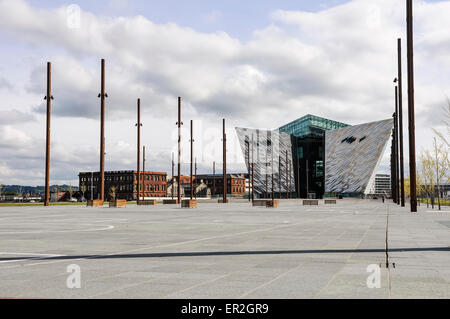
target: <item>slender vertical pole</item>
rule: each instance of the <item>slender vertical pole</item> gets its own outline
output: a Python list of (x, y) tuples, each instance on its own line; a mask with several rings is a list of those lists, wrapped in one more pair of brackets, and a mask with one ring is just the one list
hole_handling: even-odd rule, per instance
[(436, 171), (437, 190), (438, 204), (438, 209), (441, 210), (440, 191), (440, 189), (439, 166), (438, 148), (437, 146), (436, 137), (434, 137), (434, 149), (435, 153)]
[(310, 160), (306, 159), (306, 184), (307, 197), (305, 198), (308, 198), (309, 194), (309, 161)]
[(395, 135), (394, 131), (392, 134), (391, 151), (390, 160), (391, 160), (390, 164), (391, 168), (391, 196), (394, 203), (395, 203), (395, 197), (396, 193), (395, 188), (395, 180), (394, 153), (394, 133)]
[(216, 188), (216, 183), (215, 168), (215, 161), (213, 161), (213, 185), (212, 196), (215, 196)]
[(298, 191), (297, 198), (299, 199), (301, 198), (300, 193), (300, 162), (298, 154), (297, 155), (297, 177)]
[(190, 120), (190, 198), (192, 201), (193, 197), (193, 120)]
[(273, 144), (271, 139), (271, 181), (272, 183), (271, 187), (271, 191), (272, 207), (274, 207), (274, 170), (273, 153)]
[(407, 53), (408, 87), (408, 109), (409, 131), (409, 150), (410, 178), (411, 212), (417, 212), (417, 204), (416, 181), (416, 165), (415, 142), (415, 123), (414, 100), (414, 77), (413, 54), (413, 7), (412, 0), (407, 0)]
[(288, 159), (289, 175), (289, 183), (288, 187), (289, 191), (289, 198), (290, 198), (292, 190), (291, 184), (292, 182), (291, 173), (292, 175), (291, 166), (292, 162), (289, 160)]
[(145, 199), (145, 193), (146, 189), (145, 184), (146, 176), (145, 171), (146, 153), (146, 149), (144, 145), (143, 147), (143, 164), (142, 173), (143, 177), (142, 188), (142, 197), (144, 201)]
[[(256, 163), (260, 163), (261, 162), (260, 157), (260, 131), (258, 130), (256, 130)], [(261, 173), (262, 172), (262, 168), (259, 166), (258, 168), (257, 166), (257, 171)], [(262, 197), (262, 192), (261, 195)], [(255, 161), (254, 162), (255, 164)]]
[(396, 120), (396, 116), (394, 112), (393, 116), (394, 128), (392, 134), (391, 158), (391, 169), (392, 175), (391, 173), (392, 187), (392, 198), (394, 203), (397, 203), (397, 193), (396, 184), (397, 186), (396, 179), (396, 161), (395, 163), (396, 157), (395, 153), (396, 145), (396, 140), (395, 135), (396, 137), (396, 132), (395, 128), (396, 128), (395, 122)]
[(286, 156), (285, 163), (286, 167), (285, 169), (286, 177), (285, 175), (286, 183), (286, 198), (289, 198), (288, 191), (288, 177), (289, 173), (288, 164), (288, 152), (287, 149), (285, 154)]
[(174, 174), (174, 154), (172, 151), (172, 186), (171, 195), (173, 201), (174, 198), (174, 177), (175, 179)]
[(268, 168), (267, 170), (268, 164), (267, 158), (268, 148), (266, 144), (266, 149), (265, 154), (266, 152), (265, 165), (265, 197), (267, 200), (268, 196)]
[(251, 181), (252, 197), (252, 203), (254, 200), (254, 163), (252, 163), (252, 177)]
[(178, 97), (178, 123), (177, 121), (178, 129), (178, 182), (178, 189), (177, 193), (178, 199), (178, 203), (182, 204), (181, 203), (181, 124), (182, 126), (181, 117), (181, 97)]
[(400, 185), (399, 181), (400, 179), (399, 175), (400, 171), (399, 166), (399, 147), (398, 126), (398, 88), (396, 85), (395, 90), (395, 108), (396, 106), (395, 115), (395, 168), (396, 190), (396, 202), (399, 206), (400, 204)]
[(51, 62), (47, 62), (47, 91), (45, 99), (46, 99), (47, 105), (46, 129), (46, 153), (45, 176), (45, 197), (44, 206), (49, 206), (50, 197), (49, 186), (50, 162), (50, 132), (51, 110), (51, 99), (53, 98), (51, 94)]
[(101, 58), (101, 91), (100, 95), (101, 101), (101, 130), (100, 145), (101, 143), (100, 152), (100, 200), (104, 201), (104, 166), (105, 144), (104, 132), (105, 128), (105, 73), (105, 60)]
[(137, 101), (137, 125), (136, 123), (137, 129), (137, 204), (141, 203), (140, 202), (140, 194), (141, 196), (140, 189), (140, 140), (140, 129), (141, 125), (140, 116), (140, 98), (138, 98)]
[(197, 198), (197, 190), (196, 188), (198, 184), (197, 183), (197, 159), (195, 156), (195, 164), (194, 177), (194, 181), (195, 191), (194, 194), (196, 200)]
[(279, 197), (281, 200), (281, 155), (279, 155), (279, 161), (278, 178), (278, 187)]
[(251, 150), (252, 150), (251, 171), (251, 193), (252, 203), (254, 200), (254, 136), (252, 132), (252, 146)]
[[(250, 163), (250, 143), (247, 135), (247, 159), (248, 167), (249, 181), (249, 185), (250, 183), (251, 170)], [(248, 200), (250, 203), (251, 199), (251, 191), (249, 186)]]
[(225, 123), (225, 119), (223, 119), (223, 188), (224, 186), (223, 195), (223, 202), (226, 203), (227, 201), (227, 182), (226, 163), (226, 133), (225, 129), (226, 129)]
[(404, 165), (403, 142), (403, 124), (402, 89), (402, 68), (401, 45), (401, 41), (400, 37), (397, 41), (398, 49), (398, 75), (397, 80), (398, 78), (398, 103), (399, 111), (398, 115), (399, 125), (399, 138), (400, 144), (399, 142), (400, 152), (400, 177), (401, 207), (405, 207), (405, 196), (404, 173)]

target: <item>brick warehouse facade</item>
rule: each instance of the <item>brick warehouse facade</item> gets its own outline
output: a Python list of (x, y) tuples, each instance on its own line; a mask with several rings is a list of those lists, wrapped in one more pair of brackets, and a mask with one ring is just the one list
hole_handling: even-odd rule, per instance
[[(245, 195), (246, 191), (246, 182), (245, 178), (243, 174), (227, 174), (227, 195), (232, 196), (240, 197)], [(205, 175), (197, 175), (197, 179), (204, 182), (211, 190), (211, 194), (214, 196), (223, 195), (223, 175), (217, 175), (207, 174)], [(213, 186), (215, 180), (215, 190)]]
[[(105, 195), (106, 199), (110, 199), (110, 192), (112, 187), (116, 187), (116, 199), (136, 200), (137, 196), (137, 171), (111, 171), (105, 172)], [(145, 171), (140, 173), (140, 180), (141, 196), (148, 197), (167, 197), (167, 173), (163, 172), (153, 172)], [(79, 189), (84, 192), (84, 196), (87, 200), (92, 198), (97, 199), (99, 195), (100, 172), (79, 172)]]
[[(196, 190), (201, 192), (197, 193), (197, 197), (204, 197), (208, 196), (219, 197), (223, 195), (223, 175), (202, 174), (197, 176), (197, 178), (193, 177), (194, 187), (197, 187), (203, 183), (207, 189)], [(246, 179), (244, 174), (227, 174), (227, 195), (231, 197), (243, 197), (246, 193)], [(190, 176), (181, 176), (181, 192), (183, 197), (190, 197)], [(169, 189), (168, 196), (172, 196), (171, 190), (172, 180), (171, 178), (168, 182)], [(174, 189), (174, 197), (177, 193), (176, 187)], [(214, 180), (215, 182), (215, 189), (214, 186)]]

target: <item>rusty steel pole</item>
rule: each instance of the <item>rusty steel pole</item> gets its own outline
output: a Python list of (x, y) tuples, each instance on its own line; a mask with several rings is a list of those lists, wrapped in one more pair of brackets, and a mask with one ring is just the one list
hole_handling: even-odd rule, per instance
[(252, 203), (254, 200), (254, 163), (252, 163), (252, 174), (251, 183)]
[(145, 200), (145, 177), (146, 179), (145, 170), (145, 160), (146, 162), (145, 153), (145, 146), (143, 146), (143, 161), (142, 176), (143, 174), (142, 183), (142, 199)]
[(273, 153), (273, 144), (271, 141), (271, 180), (272, 184), (271, 187), (271, 191), (272, 207), (274, 207), (274, 170)]
[(299, 199), (301, 198), (300, 191), (300, 160), (298, 154), (297, 155), (297, 177), (298, 191), (297, 198)]
[(105, 60), (101, 58), (101, 92), (99, 96), (101, 100), (101, 118), (100, 147), (100, 200), (104, 201), (104, 187), (105, 185), (104, 180), (104, 176), (105, 142), (104, 134), (105, 126), (105, 98), (107, 95), (105, 92)]
[[(395, 141), (394, 143), (395, 137), (395, 132), (392, 132), (391, 151), (390, 159), (391, 173), (391, 196), (394, 203), (395, 203), (395, 197), (396, 193), (395, 188), (395, 170), (394, 151), (395, 153), (394, 147)], [(393, 118), (395, 118), (394, 115)]]
[[(272, 181), (271, 194), (272, 203), (274, 203), (274, 181), (273, 170), (273, 166), (272, 167), (272, 173), (271, 177)], [(273, 165), (273, 161), (272, 160), (272, 165)]]
[(49, 181), (50, 167), (50, 133), (51, 111), (51, 100), (54, 98), (51, 94), (51, 62), (47, 62), (47, 90), (45, 98), (47, 103), (46, 127), (46, 153), (45, 176), (45, 197), (44, 206), (49, 206), (50, 196), (49, 185), (50, 179)]
[(407, 60), (408, 82), (408, 109), (409, 131), (409, 150), (410, 180), (411, 212), (417, 212), (417, 204), (416, 181), (416, 164), (415, 141), (415, 122), (414, 99), (414, 75), (413, 52), (413, 7), (412, 0), (407, 0)]
[(278, 189), (279, 197), (281, 200), (281, 155), (279, 155), (279, 159), (278, 172)]
[(291, 169), (291, 163), (292, 165), (292, 170), (293, 168), (293, 164), (291, 160), (288, 160), (289, 168), (289, 187), (288, 185), (289, 193), (289, 198), (290, 198), (292, 191), (292, 178), (291, 174), (293, 173)]
[(397, 177), (396, 170), (396, 123), (395, 125), (396, 119), (396, 115), (394, 111), (393, 116), (393, 120), (394, 128), (392, 132), (392, 136), (391, 155), (391, 178), (392, 190), (391, 190), (393, 202), (397, 204), (397, 191), (396, 184), (397, 186), (396, 175)]
[[(246, 140), (247, 144), (247, 161), (248, 173), (249, 179), (248, 177), (249, 183), (249, 187), (250, 185), (251, 172), (250, 161), (250, 146), (249, 137), (248, 135)], [(248, 196), (248, 200), (250, 203), (251, 199), (251, 195), (250, 186), (249, 189)]]
[(306, 198), (308, 198), (309, 194), (309, 160), (306, 160), (306, 186), (307, 194)]
[(177, 195), (178, 201), (181, 205), (181, 125), (183, 124), (181, 121), (181, 97), (178, 97), (178, 122), (176, 123), (178, 126), (178, 188)]
[(193, 197), (193, 120), (190, 120), (190, 198), (192, 201)]
[(251, 181), (250, 179), (251, 185), (250, 189), (251, 191), (251, 195), (252, 203), (254, 200), (254, 136), (252, 132), (252, 145), (251, 150), (252, 154), (251, 161)]
[(266, 152), (265, 167), (265, 197), (267, 200), (268, 196), (268, 171), (267, 167), (268, 167), (267, 157), (267, 153), (268, 149), (266, 144), (266, 149), (265, 154)]
[(226, 130), (225, 119), (223, 119), (223, 189), (223, 202), (226, 203), (227, 203), (227, 186), (226, 159)]
[(402, 68), (401, 45), (401, 41), (400, 37), (397, 41), (398, 53), (398, 78), (397, 76), (398, 84), (398, 104), (399, 112), (398, 116), (399, 126), (399, 137), (400, 167), (399, 166), (400, 172), (400, 187), (401, 207), (405, 207), (405, 196), (404, 173), (404, 166), (403, 143), (403, 123), (402, 90)]
[(137, 204), (141, 203), (140, 202), (140, 176), (140, 129), (142, 125), (141, 123), (140, 116), (140, 98), (138, 98), (137, 101), (137, 125), (136, 123), (137, 131)]
[(286, 166), (285, 170), (286, 174), (285, 180), (286, 178), (286, 199), (290, 198), (288, 196), (288, 182), (289, 178), (288, 177), (289, 173), (288, 164), (288, 152), (286, 149), (285, 158), (286, 156), (285, 161)]
[(174, 198), (174, 177), (175, 179), (174, 174), (174, 154), (172, 151), (172, 181), (171, 185), (172, 184), (171, 195), (172, 201)]
[(398, 88), (396, 85), (395, 90), (395, 105), (396, 109), (395, 114), (395, 165), (396, 173), (396, 202), (399, 206), (400, 204), (400, 180), (399, 173), (400, 175), (399, 162), (399, 145), (398, 124)]
[(213, 185), (212, 196), (215, 196), (215, 191), (216, 187), (215, 182), (216, 178), (215, 173), (215, 161), (213, 161)]
[(197, 199), (197, 188), (196, 190), (197, 186), (197, 159), (198, 158), (194, 157), (194, 198)]

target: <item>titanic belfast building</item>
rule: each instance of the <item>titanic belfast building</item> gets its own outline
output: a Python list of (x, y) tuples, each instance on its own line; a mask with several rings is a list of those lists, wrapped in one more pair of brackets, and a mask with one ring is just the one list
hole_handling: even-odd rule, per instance
[(347, 124), (311, 115), (307, 115), (273, 130), (267, 130), (236, 127), (237, 135), (250, 177), (253, 177), (253, 187), (255, 196), (265, 198), (275, 197), (294, 198), (299, 195), (303, 198), (321, 198), (327, 195), (360, 196), (368, 193), (375, 180), (375, 174), (392, 132), (393, 126), (393, 119), (379, 121), (352, 126)]

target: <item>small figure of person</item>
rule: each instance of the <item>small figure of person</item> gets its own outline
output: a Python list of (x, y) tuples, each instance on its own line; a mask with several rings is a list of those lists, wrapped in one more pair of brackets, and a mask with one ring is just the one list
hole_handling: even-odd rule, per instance
[(383, 195), (382, 196), (382, 201), (384, 204), (385, 200), (385, 199)]

